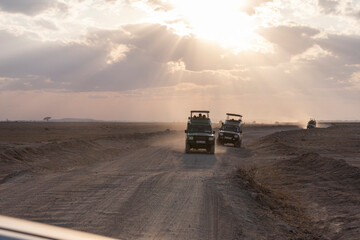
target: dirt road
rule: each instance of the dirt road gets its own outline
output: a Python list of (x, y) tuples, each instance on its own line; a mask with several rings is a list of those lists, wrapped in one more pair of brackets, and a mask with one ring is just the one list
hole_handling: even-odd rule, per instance
[[(260, 137), (279, 131), (298, 129), (293, 126), (277, 126), (273, 127), (258, 127), (248, 128), (244, 137), (245, 147), (238, 149), (228, 146), (217, 146), (215, 156), (199, 151), (184, 155), (184, 135), (182, 131), (159, 131), (151, 134), (145, 133), (132, 133), (126, 137), (116, 136), (67, 139), (59, 142), (47, 142), (43, 145), (20, 150), (18, 146), (2, 151), (2, 164), (15, 151), (18, 155), (12, 157), (19, 162), (11, 166), (17, 168), (4, 177), (0, 186), (0, 214), (22, 218), (122, 239), (290, 239), (300, 237), (307, 239), (322, 238), (307, 223), (297, 224), (297, 220), (312, 222), (311, 217), (300, 215), (297, 207), (292, 213), (297, 219), (289, 219), (283, 214), (274, 214), (274, 209), (278, 212), (286, 212), (288, 204), (284, 207), (282, 202), (275, 201), (278, 207), (272, 205), (272, 196), (266, 194), (265, 185), (256, 185), (248, 172), (244, 171), (245, 175), (237, 176), (239, 168), (248, 169), (261, 162), (260, 166), (269, 166), (266, 156), (261, 155), (264, 150), (263, 146), (268, 140)], [(272, 180), (262, 173), (262, 180)], [(19, 163), (23, 153), (22, 165)]]

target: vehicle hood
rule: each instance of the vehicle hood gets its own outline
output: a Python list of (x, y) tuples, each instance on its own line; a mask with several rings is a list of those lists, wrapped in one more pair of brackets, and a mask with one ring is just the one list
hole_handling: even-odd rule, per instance
[(211, 133), (189, 133), (186, 135), (191, 136), (207, 136), (210, 137), (215, 135)]
[(240, 134), (237, 132), (229, 131), (221, 130), (218, 132), (225, 133), (236, 134)]

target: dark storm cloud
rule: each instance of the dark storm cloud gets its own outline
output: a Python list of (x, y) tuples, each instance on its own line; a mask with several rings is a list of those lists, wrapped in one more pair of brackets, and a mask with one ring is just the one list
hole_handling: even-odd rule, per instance
[(67, 7), (66, 5), (55, 0), (1, 0), (0, 3), (0, 10), (3, 11), (11, 13), (19, 13), (32, 16), (36, 15), (48, 9), (52, 8), (56, 8), (63, 12), (67, 11)]

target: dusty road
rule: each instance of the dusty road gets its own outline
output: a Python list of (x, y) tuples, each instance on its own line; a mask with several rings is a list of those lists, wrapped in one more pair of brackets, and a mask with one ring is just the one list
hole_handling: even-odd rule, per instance
[[(22, 218), (122, 239), (294, 239), (300, 237), (307, 239), (322, 239), (321, 232), (311, 228), (313, 218), (299, 214), (302, 208), (294, 203), (283, 206), (289, 199), (279, 201), (272, 196), (265, 194), (273, 192), (250, 178), (249, 171), (236, 178), (238, 168), (248, 169), (256, 165), (257, 171), (271, 167), (273, 162), (284, 157), (280, 154), (270, 156), (267, 147), (268, 140), (265, 135), (284, 130), (302, 131), (293, 126), (259, 127), (248, 128), (244, 137), (245, 147), (238, 149), (228, 146), (217, 146), (215, 155), (210, 155), (200, 151), (184, 155), (184, 134), (176, 126), (176, 131), (159, 131), (151, 134), (145, 133), (137, 133), (124, 136), (90, 136), (49, 141), (45, 145), (21, 143), (21, 151), (16, 143), (10, 150), (3, 143), (2, 165), (12, 157), (14, 162), (8, 169), (15, 168), (10, 174), (5, 175), (0, 186), (0, 214)], [(259, 180), (276, 182), (265, 174)], [(277, 182), (277, 190), (281, 191), (285, 189)], [(289, 218), (285, 213), (294, 217)], [(275, 172), (279, 169), (270, 169)]]

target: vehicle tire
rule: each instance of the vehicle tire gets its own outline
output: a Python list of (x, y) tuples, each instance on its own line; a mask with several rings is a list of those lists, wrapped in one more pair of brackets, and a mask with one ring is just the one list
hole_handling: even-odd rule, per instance
[(213, 144), (210, 148), (210, 149), (209, 153), (212, 154), (216, 153), (215, 152), (215, 144)]
[(234, 143), (234, 147), (239, 148), (241, 147), (241, 141), (238, 141)]
[(190, 144), (186, 143), (185, 152), (188, 153), (190, 152)]

